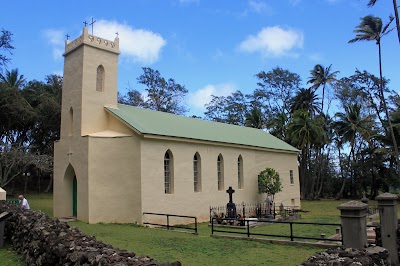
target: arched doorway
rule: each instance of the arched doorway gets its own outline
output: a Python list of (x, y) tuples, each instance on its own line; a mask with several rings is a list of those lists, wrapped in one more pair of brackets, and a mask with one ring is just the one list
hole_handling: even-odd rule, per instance
[(77, 179), (74, 168), (71, 164), (69, 164), (66, 170), (64, 178), (65, 190), (65, 201), (64, 201), (66, 205), (68, 216), (72, 216), (77, 217), (78, 203), (78, 198), (77, 200), (78, 195), (77, 190), (78, 192), (78, 184)]

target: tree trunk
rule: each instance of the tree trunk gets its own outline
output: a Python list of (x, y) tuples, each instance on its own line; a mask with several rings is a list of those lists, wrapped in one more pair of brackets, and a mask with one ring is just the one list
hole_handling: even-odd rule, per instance
[(381, 57), (381, 47), (380, 42), (378, 42), (379, 58), (380, 81), (380, 94), (383, 105), (388, 122), (392, 139), (394, 148), (396, 164), (397, 164), (397, 172), (399, 179), (400, 177), (400, 168), (399, 155), (396, 138), (395, 137), (394, 131), (389, 114), (389, 113), (384, 95), (383, 82), (382, 70)]
[[(339, 192), (337, 193), (336, 198), (336, 199), (340, 199), (343, 195), (344, 190), (346, 182), (346, 180), (345, 176), (343, 172), (342, 164), (340, 164), (341, 172), (341, 173), (343, 180), (341, 188)], [(351, 150), (348, 157), (348, 170), (351, 171), (350, 161), (352, 153), (354, 152), (354, 144), (352, 144)], [(339, 162), (340, 160), (340, 148), (339, 150)]]
[(399, 42), (400, 44), (400, 24), (398, 12), (397, 0), (393, 0), (394, 12), (395, 13), (396, 25), (398, 37)]
[(300, 164), (301, 172), (301, 179), (300, 177), (301, 183), (301, 194), (303, 200), (306, 196), (307, 195), (305, 189), (306, 191), (306, 157), (307, 157), (306, 153), (306, 149), (304, 148), (303, 147), (301, 154), (301, 160)]
[(48, 193), (52, 187), (53, 179), (53, 174), (50, 174), (50, 179), (47, 189), (46, 187), (45, 193)]

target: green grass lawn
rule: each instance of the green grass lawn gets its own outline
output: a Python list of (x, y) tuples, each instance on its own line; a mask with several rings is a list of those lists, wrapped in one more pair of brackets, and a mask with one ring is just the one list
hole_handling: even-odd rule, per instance
[(19, 266), (26, 265), (23, 261), (20, 256), (19, 256), (13, 251), (9, 245), (6, 245), (2, 248), (0, 248), (0, 265), (3, 266)]
[[(91, 225), (81, 222), (71, 222), (70, 226), (76, 226), (89, 235), (94, 235), (99, 240), (111, 244), (117, 248), (133, 251), (138, 255), (147, 255), (161, 262), (180, 260), (183, 265), (296, 265), (304, 261), (314, 253), (324, 249), (309, 247), (272, 244), (262, 242), (210, 237), (211, 229), (207, 223), (200, 224), (198, 229), (199, 235), (195, 235), (160, 229), (154, 229), (135, 225), (113, 224), (99, 224)], [(302, 201), (302, 210), (308, 211), (301, 213), (302, 217), (299, 221), (334, 223), (340, 223), (339, 211), (336, 206), (347, 201), (320, 200), (322, 201)], [(26, 195), (32, 209), (41, 211), (52, 217), (52, 194), (41, 194), (39, 195)], [(314, 236), (318, 237), (320, 233), (333, 234), (336, 226), (329, 227), (303, 226), (295, 225), (293, 234)], [(22, 265), (19, 257), (12, 252), (9, 246), (4, 249), (0, 250), (0, 259), (1, 265)], [(282, 234), (289, 234), (289, 226), (276, 224), (254, 228), (251, 232)]]

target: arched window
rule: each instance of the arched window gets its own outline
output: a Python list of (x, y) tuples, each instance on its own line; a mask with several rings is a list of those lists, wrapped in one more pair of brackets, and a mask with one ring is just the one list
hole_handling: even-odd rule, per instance
[(197, 151), (193, 158), (193, 165), (194, 183), (194, 192), (201, 192), (201, 158), (198, 152), (197, 154)]
[(239, 155), (237, 164), (238, 170), (237, 168), (238, 172), (238, 187), (239, 189), (243, 189), (244, 180), (243, 179), (243, 159), (241, 155)]
[(172, 154), (170, 150), (169, 150), (165, 153), (164, 160), (164, 177), (165, 193), (168, 194), (172, 194), (173, 192), (173, 158)]
[(221, 154), (218, 156), (217, 163), (217, 167), (218, 185), (218, 190), (223, 190), (224, 186), (224, 167), (223, 158)]
[(73, 108), (71, 107), (69, 111), (69, 118), (68, 133), (69, 136), (73, 136)]
[(105, 72), (104, 67), (101, 65), (99, 65), (97, 69), (96, 86), (96, 91), (101, 92), (105, 91), (104, 90)]

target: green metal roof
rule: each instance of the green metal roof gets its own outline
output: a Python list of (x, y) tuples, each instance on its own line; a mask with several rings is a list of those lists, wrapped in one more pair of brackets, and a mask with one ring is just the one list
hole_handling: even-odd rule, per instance
[(272, 149), (298, 152), (298, 150), (285, 142), (262, 130), (258, 129), (196, 119), (168, 113), (145, 109), (122, 104), (118, 104), (118, 109), (109, 107), (105, 107), (108, 111), (118, 117), (128, 125), (143, 134), (183, 138), (218, 142), (231, 144), (235, 144)]

